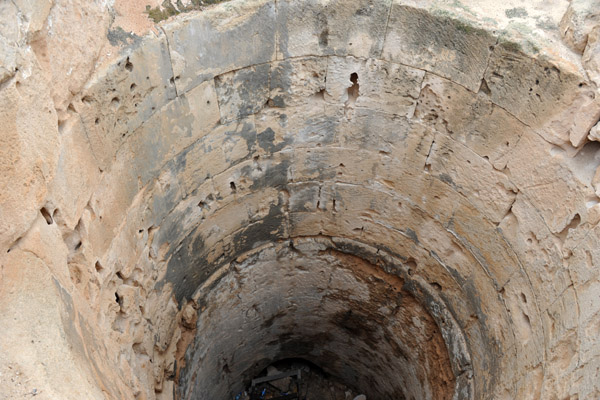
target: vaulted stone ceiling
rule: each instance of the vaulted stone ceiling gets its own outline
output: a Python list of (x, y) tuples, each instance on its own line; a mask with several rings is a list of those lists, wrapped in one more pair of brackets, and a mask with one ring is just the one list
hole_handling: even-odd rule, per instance
[(593, 1), (540, 1), (528, 5), (374, 0), (233, 1), (196, 11), (186, 12), (151, 27), (144, 36), (116, 29), (140, 16), (121, 4), (4, 2), (1, 6), (2, 64), (0, 68), (1, 172), (0, 245), (0, 392), (57, 398), (224, 399), (232, 397), (274, 360), (304, 358), (372, 399), (591, 399), (600, 396), (600, 318), (598, 165), (600, 27)]

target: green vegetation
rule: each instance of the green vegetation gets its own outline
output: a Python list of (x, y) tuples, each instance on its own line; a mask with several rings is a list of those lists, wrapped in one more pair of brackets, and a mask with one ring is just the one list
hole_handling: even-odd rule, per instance
[(499, 43), (499, 46), (510, 52), (523, 52), (523, 50), (522, 46), (518, 43), (511, 41), (503, 39), (500, 39), (498, 45)]
[(461, 18), (445, 10), (439, 9), (433, 9), (431, 13), (445, 22), (445, 23), (453, 25), (457, 30), (466, 34), (485, 35), (490, 34), (484, 29), (474, 26), (472, 22), (464, 19), (456, 19)]
[(452, 20), (456, 29), (467, 34), (472, 34), (483, 33), (486, 31), (485, 30), (478, 28), (475, 27), (467, 23), (454, 19), (456, 20)]
[(162, 5), (151, 9), (149, 5), (146, 6), (146, 11), (151, 19), (156, 23), (161, 22), (159, 21), (165, 20), (174, 15), (176, 15), (180, 12), (168, 1), (164, 1)]
[(151, 19), (156, 23), (167, 19), (175, 15), (196, 10), (201, 10), (206, 6), (221, 3), (228, 0), (191, 0), (191, 4), (185, 7), (181, 1), (182, 0), (176, 0), (175, 4), (168, 0), (164, 0), (162, 4), (159, 6), (152, 8), (148, 5), (146, 7), (146, 12)]
[(522, 7), (518, 7), (514, 8), (505, 10), (505, 15), (509, 18), (523, 18), (528, 16), (528, 14), (526, 9)]

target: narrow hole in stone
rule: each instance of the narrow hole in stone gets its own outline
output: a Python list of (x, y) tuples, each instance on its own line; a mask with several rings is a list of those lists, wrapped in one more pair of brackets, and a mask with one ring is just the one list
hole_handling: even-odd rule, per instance
[(319, 45), (323, 47), (326, 47), (328, 44), (328, 36), (329, 32), (327, 28), (326, 28), (320, 33), (319, 38)]
[(50, 225), (53, 223), (53, 219), (51, 215), (48, 210), (44, 207), (40, 210), (41, 213), (45, 219), (48, 225)]
[(324, 100), (325, 98), (325, 89), (321, 89), (321, 90), (315, 93), (314, 98), (318, 100)]
[(237, 189), (235, 184), (232, 180), (232, 182), (230, 182), (230, 188), (233, 194), (234, 193), (235, 193)]
[(95, 269), (97, 272), (101, 272), (103, 270), (103, 266), (101, 265), (100, 261), (97, 261), (95, 264)]
[(127, 60), (127, 61), (125, 65), (125, 69), (130, 72), (133, 70), (133, 65), (130, 61), (128, 57)]
[(529, 316), (525, 313), (523, 312), (522, 314), (525, 321), (525, 322), (530, 329), (531, 329), (531, 324)]
[(491, 91), (489, 88), (485, 79), (482, 79), (479, 91), (489, 96), (490, 94), (491, 96)]
[(349, 104), (354, 104), (359, 95), (359, 93), (358, 74), (354, 71), (350, 76), (350, 80), (352, 83), (352, 87), (351, 85), (348, 89), (348, 98)]
[(119, 108), (120, 103), (120, 99), (117, 97), (113, 97), (111, 101), (111, 105), (115, 110)]

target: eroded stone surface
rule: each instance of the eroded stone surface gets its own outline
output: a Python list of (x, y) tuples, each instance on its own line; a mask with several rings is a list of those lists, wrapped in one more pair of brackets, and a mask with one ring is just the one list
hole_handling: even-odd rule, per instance
[[(38, 391), (49, 398), (228, 398), (277, 358), (305, 357), (372, 398), (598, 398), (599, 256), (598, 144), (598, 28), (592, 2), (454, 3), (370, 0), (348, 1), (233, 1), (170, 19), (159, 27), (128, 19), (124, 6), (58, 1), (16, 2), (0, 4), (0, 120), (4, 129), (0, 149), (0, 325), (9, 327), (0, 346), (0, 371), (17, 370), (30, 380), (0, 379), (10, 397)], [(117, 40), (117, 22), (136, 31)]]

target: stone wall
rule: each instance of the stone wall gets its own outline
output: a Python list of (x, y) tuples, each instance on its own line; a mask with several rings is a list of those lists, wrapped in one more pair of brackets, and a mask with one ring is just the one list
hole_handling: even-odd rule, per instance
[(295, 357), (307, 359), (374, 398), (536, 399), (595, 398), (600, 396), (600, 312), (598, 144), (600, 53), (600, 25), (593, 1), (540, 1), (529, 5), (481, 2), (447, 3), (391, 0), (236, 0), (173, 17), (155, 26), (144, 21), (133, 34), (117, 34), (140, 16), (120, 3), (51, 1), (1, 3), (0, 134), (0, 327), (0, 394), (12, 398), (28, 394), (50, 398), (230, 399), (246, 382), (276, 359)]

